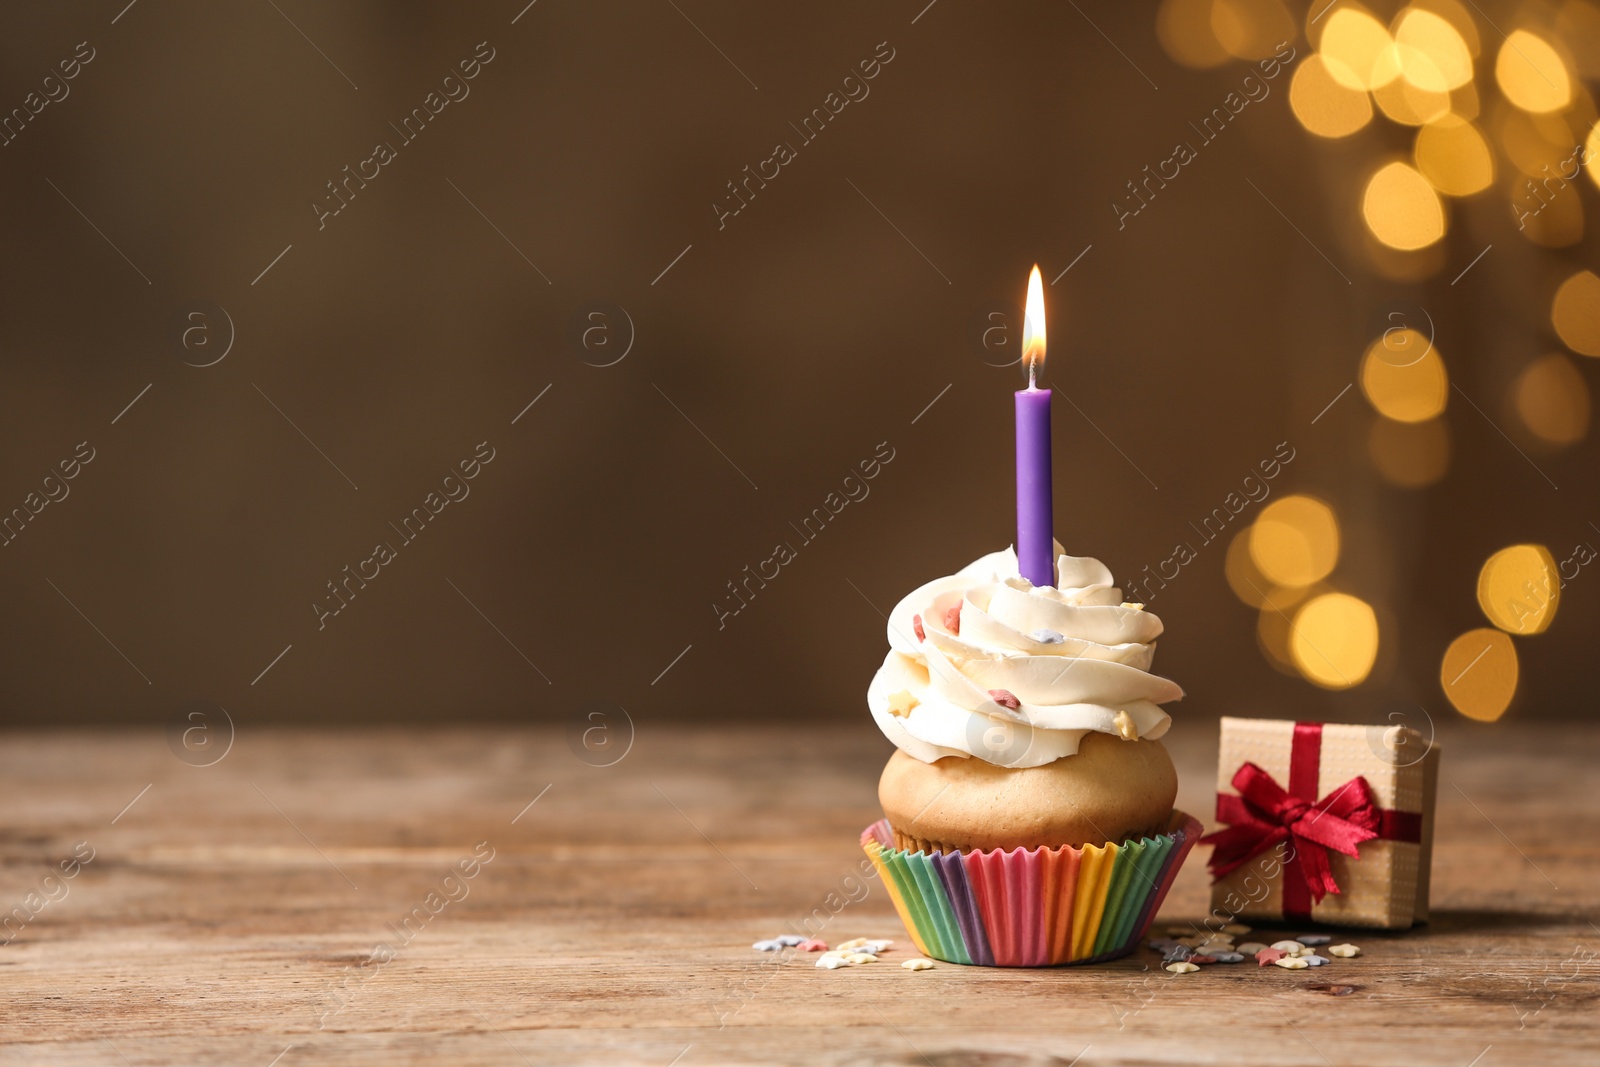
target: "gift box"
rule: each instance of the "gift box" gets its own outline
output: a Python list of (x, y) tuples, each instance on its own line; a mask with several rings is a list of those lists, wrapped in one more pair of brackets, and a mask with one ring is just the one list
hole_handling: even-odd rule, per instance
[(1439, 746), (1412, 728), (1232, 718), (1222, 718), (1216, 820), (1225, 827), (1201, 839), (1216, 846), (1209, 863), (1213, 877), (1213, 906), (1217, 913), (1247, 918), (1397, 929), (1426, 921)]

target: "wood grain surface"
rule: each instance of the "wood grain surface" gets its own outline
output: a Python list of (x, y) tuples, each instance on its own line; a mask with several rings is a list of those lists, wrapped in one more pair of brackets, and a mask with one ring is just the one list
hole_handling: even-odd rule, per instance
[[(1093, 969), (905, 971), (894, 962), (913, 953), (879, 883), (860, 879), (859, 831), (875, 817), (875, 779), (889, 748), (867, 722), (822, 728), (641, 730), (623, 760), (607, 768), (585, 765), (560, 729), (242, 733), (221, 761), (201, 768), (177, 759), (162, 733), (9, 733), (0, 747), (0, 906), (12, 910), (0, 952), (0, 1063), (301, 1065), (374, 1063), (703, 1065), (733, 1063), (1048, 1064), (1243, 1063), (1308, 1065), (1594, 1063), (1600, 1055), (1600, 816), (1594, 798), (1600, 729), (1522, 725), (1445, 729), (1431, 925), (1401, 934), (1350, 932), (1366, 955), (1307, 972), (1239, 965), (1170, 976), (1151, 951)], [(796, 929), (809, 917), (829, 942), (866, 935), (900, 942), (879, 964), (823, 972), (805, 955), (753, 953), (750, 942)], [(1168, 738), (1183, 780), (1180, 804), (1206, 819), (1214, 777), (1215, 727), (1184, 723)], [(1192, 855), (1158, 921), (1164, 925), (1206, 913), (1204, 849)]]

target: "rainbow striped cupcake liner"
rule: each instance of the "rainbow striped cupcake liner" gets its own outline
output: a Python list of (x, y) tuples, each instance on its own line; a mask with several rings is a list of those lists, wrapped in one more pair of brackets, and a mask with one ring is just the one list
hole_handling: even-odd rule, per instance
[(862, 833), (861, 844), (877, 870), (914, 944), (926, 956), (955, 964), (1022, 967), (1091, 963), (1118, 958), (1131, 952), (1145, 935), (1187, 854), (1204, 831), (1199, 821), (1175, 810), (1167, 834), (1103, 846), (959, 853), (910, 851), (895, 848), (887, 820), (878, 821)]

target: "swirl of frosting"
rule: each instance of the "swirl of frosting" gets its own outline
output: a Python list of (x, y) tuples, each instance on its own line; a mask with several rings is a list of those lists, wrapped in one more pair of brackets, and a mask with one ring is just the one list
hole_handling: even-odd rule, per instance
[(1176, 683), (1148, 672), (1162, 623), (1141, 605), (1125, 603), (1108, 569), (1097, 559), (1064, 555), (1057, 543), (1056, 586), (1036, 587), (1020, 576), (1013, 549), (984, 556), (952, 576), (931, 581), (904, 598), (891, 613), (887, 629), (891, 650), (868, 689), (868, 707), (888, 739), (910, 756), (930, 763), (947, 756), (976, 757), (1004, 767), (1037, 767), (1076, 753), (1081, 739), (1092, 730), (1129, 738), (1160, 738), (1170, 727), (1170, 718), (1158, 705), (1183, 697)]

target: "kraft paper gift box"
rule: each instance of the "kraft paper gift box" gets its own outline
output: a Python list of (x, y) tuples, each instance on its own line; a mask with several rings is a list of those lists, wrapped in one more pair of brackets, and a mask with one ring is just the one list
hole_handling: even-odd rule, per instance
[(1221, 726), (1216, 822), (1225, 826), (1201, 840), (1217, 846), (1209, 862), (1214, 877), (1212, 904), (1217, 912), (1245, 918), (1398, 929), (1426, 921), (1439, 746), (1413, 729), (1224, 717)]

